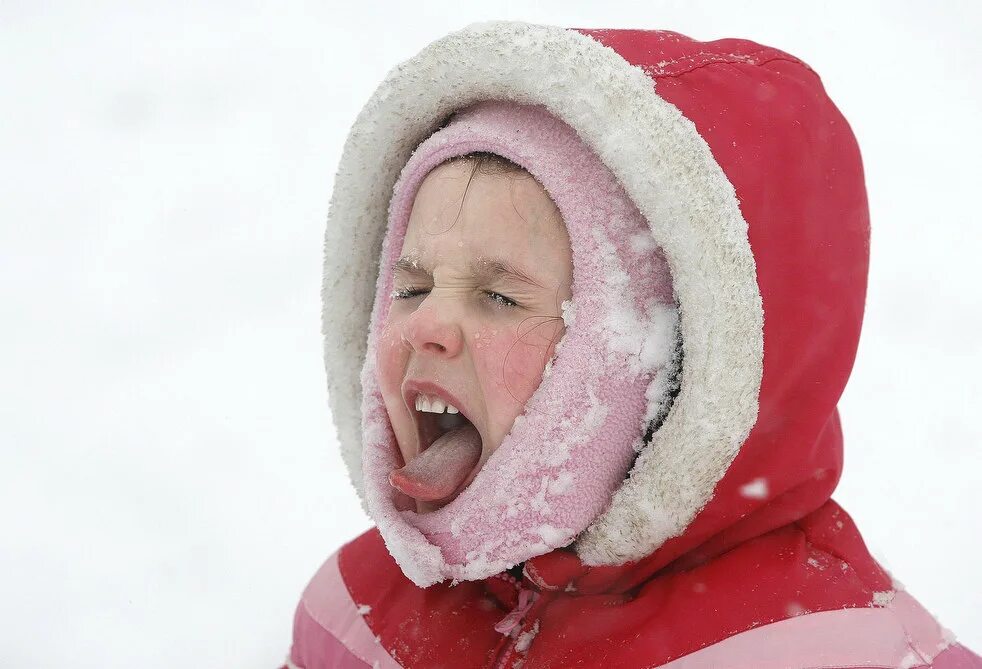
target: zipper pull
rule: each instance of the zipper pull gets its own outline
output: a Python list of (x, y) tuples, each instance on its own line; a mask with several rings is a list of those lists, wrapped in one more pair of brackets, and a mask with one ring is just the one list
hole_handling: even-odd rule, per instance
[(524, 617), (535, 601), (539, 596), (537, 592), (531, 589), (526, 589), (520, 586), (518, 603), (516, 607), (497, 623), (494, 629), (499, 632), (505, 635), (510, 635), (515, 627), (519, 625)]

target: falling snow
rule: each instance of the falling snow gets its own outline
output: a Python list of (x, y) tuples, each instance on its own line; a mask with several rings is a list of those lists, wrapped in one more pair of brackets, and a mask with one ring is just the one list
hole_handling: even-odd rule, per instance
[(750, 499), (766, 499), (768, 496), (768, 484), (766, 478), (760, 477), (740, 487), (740, 494), (744, 497)]

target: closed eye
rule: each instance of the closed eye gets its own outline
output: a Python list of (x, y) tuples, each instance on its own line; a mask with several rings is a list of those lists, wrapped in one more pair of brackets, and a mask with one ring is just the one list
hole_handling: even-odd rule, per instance
[(493, 301), (504, 306), (510, 306), (508, 307), (519, 306), (516, 302), (505, 296), (499, 293), (492, 291), (485, 291), (485, 294)]
[(410, 287), (403, 289), (397, 289), (392, 292), (391, 296), (395, 299), (409, 299), (428, 292), (430, 291), (427, 290)]
[[(392, 292), (392, 298), (401, 300), (410, 299), (429, 292), (429, 289), (424, 289), (412, 287), (408, 287), (403, 289), (397, 289)], [(490, 300), (498, 305), (508, 307), (516, 307), (520, 305), (510, 298), (500, 293), (493, 291), (484, 291), (484, 293)]]

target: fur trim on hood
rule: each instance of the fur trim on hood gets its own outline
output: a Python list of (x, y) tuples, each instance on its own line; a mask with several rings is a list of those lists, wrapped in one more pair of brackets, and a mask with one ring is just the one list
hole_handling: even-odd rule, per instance
[[(858, 148), (845, 120), (825, 94), (818, 77), (803, 62), (778, 50), (742, 41), (728, 55), (693, 53), (686, 40), (666, 31), (585, 31), (513, 22), (474, 24), (435, 42), (391, 71), (359, 114), (345, 145), (331, 202), (325, 242), (323, 335), (331, 407), (351, 479), (369, 514), (374, 506), (366, 497), (363, 444), (374, 436), (362, 432), (363, 371), (390, 199), (397, 180), (415, 148), (456, 111), (485, 100), (506, 100), (542, 107), (576, 131), (633, 200), (671, 269), (684, 357), (677, 397), (651, 443), (644, 447), (605, 508), (574, 538), (562, 533), (495, 559), (466, 554), (457, 571), (445, 569), (446, 557), (433, 545), (430, 565), (399, 563), (420, 587), (447, 578), (476, 578), (573, 540), (569, 548), (584, 565), (603, 566), (641, 560), (652, 570), (698, 547), (704, 555), (808, 514), (829, 498), (841, 469), (841, 437), (835, 406), (851, 368), (862, 320), (868, 251), (868, 216)], [(708, 70), (699, 85), (674, 79), (705, 64), (708, 58), (733, 64), (725, 79)], [(544, 386), (575, 382), (574, 362), (558, 355)], [(644, 40), (658, 40), (661, 54), (676, 53), (655, 63), (645, 62)], [(654, 416), (664, 396), (647, 397), (645, 415)], [(489, 517), (507, 512), (503, 506), (485, 509)]]

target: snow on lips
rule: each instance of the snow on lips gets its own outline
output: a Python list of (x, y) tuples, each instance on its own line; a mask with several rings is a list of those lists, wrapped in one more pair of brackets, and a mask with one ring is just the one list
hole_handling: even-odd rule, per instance
[(482, 440), (479, 432), (471, 421), (453, 405), (440, 398), (421, 393), (415, 397), (415, 414), (420, 450), (404, 467), (391, 471), (388, 479), (391, 485), (408, 495), (422, 501), (449, 500), (467, 478), (479, 461), (482, 450)]

